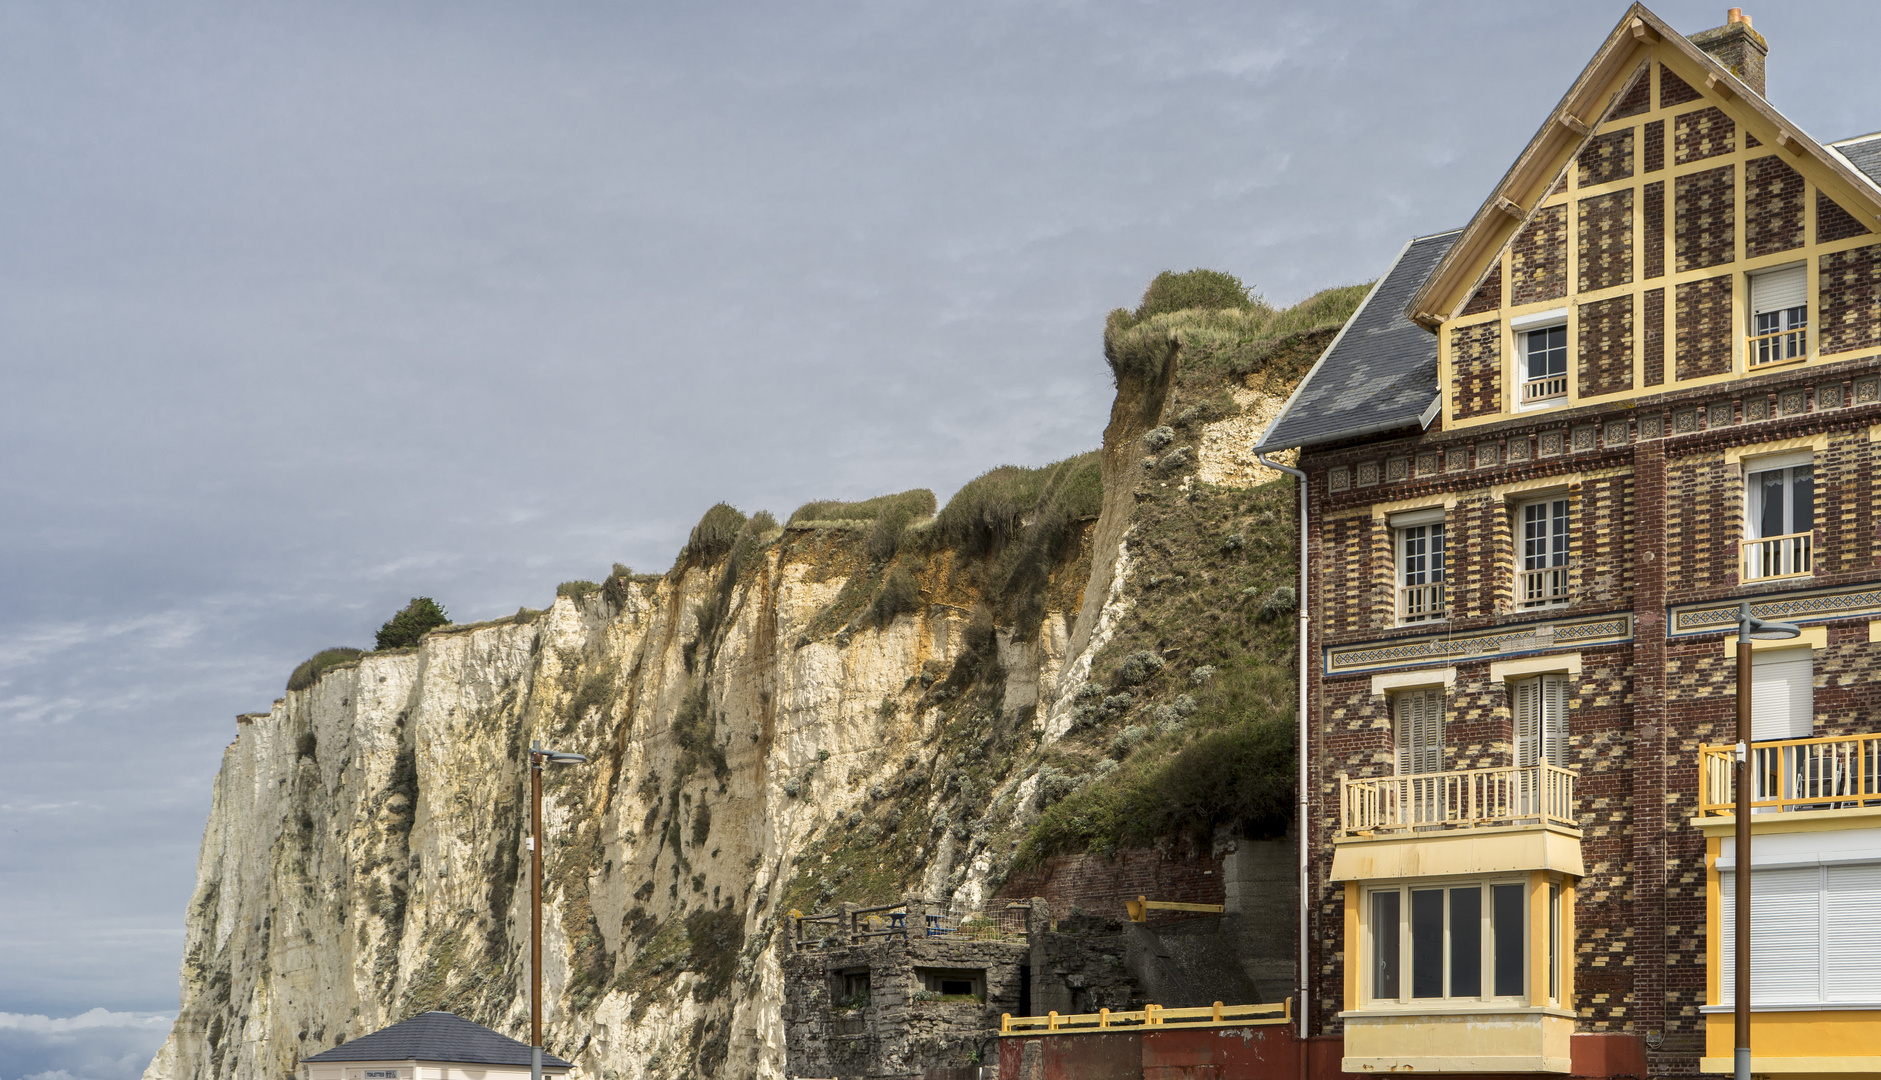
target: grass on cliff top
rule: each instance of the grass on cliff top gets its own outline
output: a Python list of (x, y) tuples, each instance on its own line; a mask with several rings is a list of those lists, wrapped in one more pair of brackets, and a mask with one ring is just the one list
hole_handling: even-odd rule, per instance
[(1338, 329), (1351, 316), (1371, 286), (1367, 283), (1325, 289), (1288, 308), (1277, 309), (1254, 297), (1244, 306), (1152, 312), (1117, 309), (1110, 314), (1105, 330), (1105, 354), (1115, 376), (1154, 382), (1179, 345), (1185, 374), (1243, 377), (1260, 370), (1293, 339), (1317, 331)]
[(335, 647), (322, 650), (296, 667), (291, 674), (286, 687), (289, 692), (309, 689), (325, 673), (334, 668), (355, 662), (364, 654), (364, 650), (348, 647)]

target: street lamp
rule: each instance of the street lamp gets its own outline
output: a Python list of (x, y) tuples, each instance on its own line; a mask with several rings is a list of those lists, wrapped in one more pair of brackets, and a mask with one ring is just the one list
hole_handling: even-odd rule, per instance
[(542, 978), (541, 951), (542, 853), (542, 769), (544, 764), (561, 765), (586, 763), (587, 759), (581, 755), (542, 748), (538, 743), (532, 743), (530, 758), (532, 809), (532, 827), (528, 841), (531, 859), (532, 924), (531, 929), (531, 1080), (542, 1080), (541, 982)]
[(1799, 636), (1802, 630), (1796, 625), (1760, 619), (1752, 616), (1748, 599), (1739, 606), (1736, 663), (1737, 742), (1735, 748), (1735, 895), (1734, 1080), (1751, 1080), (1750, 1021), (1751, 796), (1749, 746), (1752, 724), (1752, 640), (1787, 640)]

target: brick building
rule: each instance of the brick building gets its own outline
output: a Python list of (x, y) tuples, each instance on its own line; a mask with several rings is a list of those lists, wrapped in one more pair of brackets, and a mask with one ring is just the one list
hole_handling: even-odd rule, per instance
[[(1881, 419), (1881, 136), (1819, 144), (1764, 100), (1765, 40), (1741, 17), (1688, 39), (1635, 4), (1464, 229), (1412, 240), (1262, 439), (1262, 452), (1299, 447), (1308, 534), (1308, 1019), (1349, 1071), (1624, 1074), (1687, 1075), (1731, 1071), (1731, 829), (1728, 745), (1754, 739), (1753, 1051), (1759, 1075), (1881, 1072), (1881, 632), (1881, 518), (1875, 510)], [(1800, 640), (1758, 643), (1753, 731), (1737, 732), (1733, 640), (1741, 600), (1760, 616), (1802, 624)]]

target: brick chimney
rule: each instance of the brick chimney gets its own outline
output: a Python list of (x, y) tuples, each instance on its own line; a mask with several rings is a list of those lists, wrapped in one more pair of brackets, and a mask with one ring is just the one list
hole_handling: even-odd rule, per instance
[(1730, 8), (1725, 25), (1690, 35), (1688, 40), (1709, 55), (1761, 96), (1766, 96), (1766, 61), (1768, 46), (1764, 38), (1752, 28), (1752, 20), (1739, 8)]

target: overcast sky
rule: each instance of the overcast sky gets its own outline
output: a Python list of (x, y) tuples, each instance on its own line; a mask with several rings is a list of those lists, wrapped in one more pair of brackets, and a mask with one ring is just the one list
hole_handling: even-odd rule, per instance
[[(786, 514), (802, 501), (931, 486), (942, 498), (989, 466), (1050, 461), (1097, 445), (1110, 399), (1099, 334), (1105, 310), (1133, 304), (1159, 269), (1231, 270), (1278, 303), (1379, 274), (1405, 239), (1463, 223), (1625, 9), (1616, 3), (752, 4), (0, 3), (0, 796), (0, 1080), (133, 1077), (176, 1005), (181, 928), (212, 779), (239, 712), (266, 709), (297, 662), (328, 644), (361, 644), (410, 595), (433, 595), (461, 622), (547, 604), (560, 580), (601, 577), (613, 561), (661, 571), (713, 501)], [(1771, 42), (1773, 99), (1812, 135), (1834, 139), (1881, 127), (1870, 68), (1881, 6), (1792, 4), (1749, 9)], [(1657, 9), (1686, 33), (1722, 23), (1722, 1)]]

